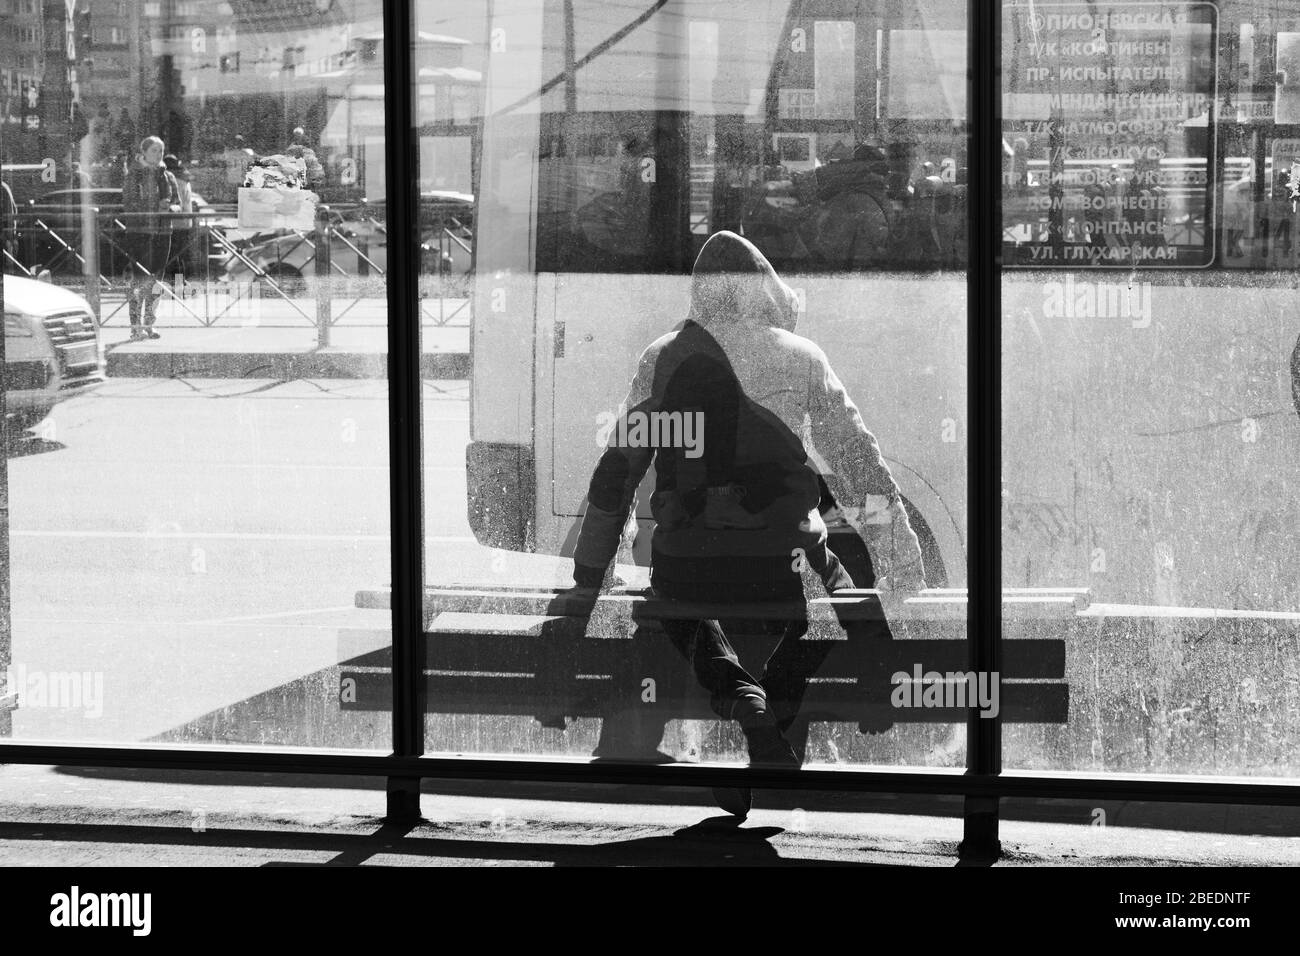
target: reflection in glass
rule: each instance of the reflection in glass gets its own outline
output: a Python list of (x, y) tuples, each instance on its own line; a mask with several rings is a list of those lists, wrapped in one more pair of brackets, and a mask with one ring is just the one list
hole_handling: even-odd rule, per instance
[[(625, 606), (587, 618), (552, 603), (556, 589), (568, 589), (592, 475), (646, 347), (681, 326), (690, 305), (691, 268), (708, 238), (724, 231), (743, 236), (789, 285), (800, 333), (825, 353), (887, 457), (932, 586), (959, 586), (965, 581), (964, 312), (965, 211), (964, 4), (925, 1), (877, 8), (814, 0), (733, 3), (681, 0), (643, 9), (608, 3), (518, 1), (496, 5), (484, 26), (482, 151), (475, 200), (472, 376), (466, 470), (469, 526), (491, 559), (467, 551), (464, 566), (428, 583), (436, 589), (453, 582), (487, 594), (474, 610), (514, 611), (474, 617), (464, 595), (434, 601), (428, 747), (606, 756), (615, 759), (741, 759), (748, 751), (736, 726), (722, 723), (673, 646)], [(858, 722), (813, 717), (807, 759), (959, 765), (964, 745), (964, 726), (895, 719), (888, 712), (879, 736), (863, 734)], [(934, 109), (895, 113), (890, 86), (913, 66), (891, 48), (897, 31), (929, 35), (954, 81)], [(616, 573), (635, 589), (648, 585), (655, 479), (649, 470), (614, 558)], [(820, 456), (818, 510), (855, 582), (873, 581), (866, 545), (835, 503), (835, 468)], [(759, 673), (779, 634), (725, 630), (751, 676)], [(888, 707), (887, 673), (869, 689), (839, 688)], [(491, 594), (520, 586), (548, 588), (546, 597)], [(964, 636), (964, 621), (956, 615), (940, 628), (946, 638)], [(844, 636), (829, 612), (812, 630)], [(504, 638), (492, 644), (476, 638), (478, 627)], [(579, 674), (591, 694), (573, 696)]]
[(389, 581), (383, 93), (380, 1), (323, 4), (226, 0), (7, 3), (0, 38), (0, 176), (7, 207), (3, 251), (7, 357), (8, 547), (12, 626), (0, 646), (0, 699), (12, 693), (0, 729), (17, 740), (86, 740), (389, 748), (391, 723), (383, 702), (343, 680), (342, 663), (386, 651), (386, 623), (353, 606), (358, 589)]
[(1003, 4), (1003, 253), (1008, 268), (1003, 277), (1003, 575), (1008, 587), (1081, 589), (1078, 613), (1058, 622), (1008, 622), (1006, 637), (1051, 636), (1065, 640), (1071, 716), (1064, 727), (1008, 727), (1007, 766), (1112, 771), (1290, 775), (1295, 773), (1295, 643), (1300, 622), (1300, 478), (1293, 359), (1300, 332), (1291, 303), (1295, 257), (1290, 183), (1297, 142), (1289, 125), (1286, 62), (1295, 25), (1278, 19), (1273, 5), (1252, 0), (1217, 3), (1053, 4), (1035, 18), (1026, 3)]

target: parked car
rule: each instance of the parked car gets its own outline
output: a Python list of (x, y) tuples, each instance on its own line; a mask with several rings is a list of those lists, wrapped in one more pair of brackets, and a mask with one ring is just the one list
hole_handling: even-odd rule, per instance
[(21, 261), (29, 268), (39, 265), (57, 275), (77, 275), (82, 273), (83, 231), (87, 222), (86, 209), (93, 207), (99, 210), (99, 241), (97, 247), (99, 272), (104, 275), (117, 275), (126, 269), (126, 256), (121, 247), (121, 225), (114, 218), (123, 212), (121, 190), (108, 188), (82, 188), (53, 190), (19, 209), (17, 226)]
[[(464, 193), (432, 192), (422, 194), (420, 210), (421, 272), (426, 275), (465, 276), (471, 271), (473, 197)], [(378, 200), (332, 212), (333, 233), (330, 250), (333, 275), (361, 276), (382, 274), (387, 265), (386, 201)], [(316, 273), (314, 237), (309, 233), (284, 232), (268, 237), (255, 237), (241, 248), (241, 256), (231, 256), (225, 263), (227, 277), (233, 281), (248, 281), (257, 269), (274, 279), (289, 294), (302, 290), (305, 277)]]
[[(19, 209), (20, 256), (28, 267), (38, 263), (57, 275), (74, 275), (82, 273), (82, 231), (87, 220), (86, 210), (91, 207), (98, 209), (99, 223), (98, 265), (101, 276), (123, 275), (128, 263), (123, 241), (126, 221), (121, 217), (124, 209), (121, 188), (83, 188), (54, 190), (43, 195), (35, 202)], [(187, 261), (198, 271), (207, 255), (207, 244), (201, 231), (192, 246)], [(205, 216), (205, 221), (210, 221), (214, 210), (199, 196), (194, 196), (194, 211)]]
[(72, 396), (96, 387), (105, 381), (105, 362), (98, 322), (88, 302), (78, 294), (52, 284), (6, 273), (4, 277), (5, 366), (7, 375), (5, 402), (6, 422), (21, 428), (31, 428), (47, 417), (55, 405)]

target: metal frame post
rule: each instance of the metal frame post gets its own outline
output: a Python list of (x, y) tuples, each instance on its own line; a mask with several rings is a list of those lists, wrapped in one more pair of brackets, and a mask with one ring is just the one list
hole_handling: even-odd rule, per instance
[[(1002, 615), (1001, 546), (1001, 214), (999, 198), (1001, 161), (999, 56), (1002, 4), (968, 0), (968, 75), (967, 98), (969, 145), (967, 189), (968, 199), (967, 415), (968, 419), (968, 643), (970, 671), (1000, 673)], [(974, 859), (994, 859), (1000, 851), (997, 795), (966, 796), (961, 856)], [(967, 774), (991, 778), (1002, 772), (1000, 717), (984, 717), (972, 708), (967, 721)]]
[[(423, 526), (421, 455), (420, 311), (416, 249), (418, 196), (413, 100), (413, 10), (410, 0), (383, 0), (383, 44), (386, 85), (386, 203), (388, 243), (387, 291), (389, 304), (388, 345), (393, 668), (393, 744), (395, 757), (417, 757), (423, 755), (425, 700), (423, 620)], [(419, 777), (389, 776), (387, 791), (387, 817), (391, 823), (408, 823), (419, 818)]]

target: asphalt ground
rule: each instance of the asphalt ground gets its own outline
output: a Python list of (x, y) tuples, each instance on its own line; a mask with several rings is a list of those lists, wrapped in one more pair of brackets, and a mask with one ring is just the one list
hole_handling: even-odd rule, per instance
[[(11, 766), (0, 767), (0, 866), (257, 866), (270, 864), (436, 866), (459, 865), (737, 866), (836, 865), (911, 867), (956, 866), (962, 826), (960, 799), (946, 797), (775, 791), (755, 793), (755, 808), (743, 822), (720, 812), (703, 789), (426, 780), (422, 798), (423, 823), (399, 830), (385, 826), (383, 781), (370, 778), (296, 777)], [(1044, 800), (1004, 800), (1002, 810), (1002, 857), (993, 865), (1097, 867), (1295, 866), (1300, 860), (1300, 808), (1281, 808)]]

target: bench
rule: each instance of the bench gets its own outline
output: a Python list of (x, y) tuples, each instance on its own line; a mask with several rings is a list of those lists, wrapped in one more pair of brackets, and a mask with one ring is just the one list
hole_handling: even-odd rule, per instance
[[(425, 665), (428, 713), (533, 716), (562, 727), (567, 718), (598, 717), (607, 721), (647, 721), (660, 725), (673, 718), (717, 720), (688, 663), (677, 653), (657, 623), (664, 618), (719, 618), (742, 662), (755, 674), (781, 635), (763, 627), (764, 620), (808, 618), (806, 641), (833, 642), (809, 687), (799, 713), (805, 721), (856, 722), (863, 730), (884, 731), (898, 723), (964, 723), (970, 711), (956, 694), (932, 696), (929, 706), (894, 706), (895, 674), (922, 675), (925, 687), (936, 676), (967, 672), (966, 597), (962, 589), (931, 589), (902, 600), (873, 590), (844, 591), (808, 602), (741, 605), (699, 604), (669, 601), (632, 589), (616, 589), (593, 602), (554, 589), (468, 588), (446, 587), (425, 590)], [(1065, 724), (1070, 713), (1061, 622), (1078, 616), (1088, 605), (1087, 589), (1008, 589), (1004, 594), (1004, 617), (1009, 623), (998, 690), (1000, 718), (1011, 723)], [(343, 710), (378, 711), (391, 709), (391, 635), (381, 630), (343, 630), (339, 634), (340, 706)], [(358, 591), (355, 605), (376, 610), (390, 608), (388, 588)]]

